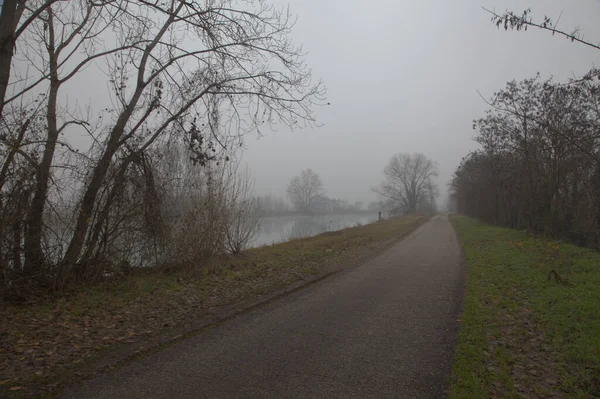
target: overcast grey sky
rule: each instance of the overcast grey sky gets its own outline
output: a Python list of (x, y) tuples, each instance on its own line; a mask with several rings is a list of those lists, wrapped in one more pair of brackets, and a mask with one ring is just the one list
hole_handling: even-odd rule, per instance
[(381, 181), (383, 168), (392, 155), (399, 152), (421, 152), (440, 163), (440, 188), (445, 196), (446, 185), (461, 158), (475, 147), (472, 120), (483, 115), (486, 106), (476, 90), (488, 97), (510, 80), (532, 77), (539, 71), (543, 77), (553, 76), (559, 80), (582, 75), (594, 66), (600, 66), (600, 52), (535, 29), (524, 32), (505, 32), (494, 27), (482, 6), (501, 12), (508, 8), (519, 12), (530, 6), (534, 18), (542, 19), (545, 13), (555, 20), (562, 13), (559, 27), (568, 30), (579, 26), (586, 39), (600, 43), (600, 0), (543, 1), (409, 0), (291, 0), (289, 4), (298, 21), (293, 34), (294, 41), (308, 51), (307, 61), (315, 77), (325, 81), (331, 106), (317, 109), (320, 128), (291, 131), (284, 127), (261, 138), (247, 137), (244, 158), (256, 180), (256, 193), (284, 195), (289, 180), (303, 169), (310, 167), (321, 175), (329, 195), (355, 201), (369, 201), (377, 196), (370, 190)]

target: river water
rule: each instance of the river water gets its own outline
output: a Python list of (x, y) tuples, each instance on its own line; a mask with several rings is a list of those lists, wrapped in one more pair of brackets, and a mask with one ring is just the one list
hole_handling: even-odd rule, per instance
[(378, 219), (378, 213), (371, 214), (339, 214), (307, 216), (298, 215), (290, 216), (264, 217), (260, 220), (258, 230), (249, 246), (252, 247), (258, 247), (288, 241), (293, 239), (307, 237), (317, 235), (325, 232), (338, 230), (350, 227), (372, 223)]

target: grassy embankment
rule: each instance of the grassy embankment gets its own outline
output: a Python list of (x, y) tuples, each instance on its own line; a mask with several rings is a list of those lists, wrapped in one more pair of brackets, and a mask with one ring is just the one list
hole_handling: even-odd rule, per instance
[(454, 363), (451, 398), (556, 398), (591, 398), (600, 396), (600, 253), (563, 243), (529, 236), (524, 232), (489, 226), (461, 216), (455, 216), (453, 221), (464, 245), (468, 267), (467, 289), (461, 333)]
[(118, 350), (163, 336), (170, 336), (199, 320), (228, 305), (255, 300), (303, 280), (337, 268), (341, 265), (352, 265), (377, 252), (426, 221), (424, 217), (408, 217), (388, 220), (270, 246), (249, 250), (239, 256), (229, 256), (216, 260), (209, 266), (204, 265), (186, 273), (138, 275), (81, 289), (61, 299), (49, 299), (36, 303), (18, 306), (0, 305), (0, 317), (3, 322), (0, 328), (0, 396), (8, 395), (18, 397), (43, 397), (55, 392), (67, 381), (72, 381), (85, 366)]

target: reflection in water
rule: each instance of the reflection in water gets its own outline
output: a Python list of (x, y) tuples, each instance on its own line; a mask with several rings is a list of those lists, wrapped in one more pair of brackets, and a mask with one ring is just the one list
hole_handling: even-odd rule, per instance
[(266, 217), (261, 219), (259, 228), (250, 246), (257, 247), (291, 240), (292, 239), (313, 236), (329, 231), (334, 231), (354, 226), (358, 224), (366, 224), (371, 223), (377, 220), (378, 214), (363, 214), (359, 215), (353, 214), (342, 214), (340, 215), (296, 216)]

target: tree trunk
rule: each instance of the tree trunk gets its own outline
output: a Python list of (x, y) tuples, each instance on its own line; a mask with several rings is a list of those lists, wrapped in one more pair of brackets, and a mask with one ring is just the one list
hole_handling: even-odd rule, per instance
[(44, 255), (41, 246), (43, 218), (50, 176), (50, 171), (55, 151), (59, 133), (57, 122), (57, 97), (60, 84), (58, 77), (58, 63), (54, 47), (55, 41), (52, 9), (48, 8), (49, 54), (50, 88), (48, 98), (47, 121), (47, 138), (41, 163), (37, 168), (35, 189), (27, 220), (27, 229), (25, 237), (25, 273), (36, 273), (45, 263)]
[(59, 275), (60, 283), (62, 284), (71, 267), (77, 263), (84, 245), (89, 226), (92, 213), (96, 202), (96, 198), (114, 155), (120, 146), (120, 142), (127, 124), (136, 107), (144, 89), (148, 83), (144, 81), (146, 65), (152, 51), (176, 18), (179, 12), (184, 7), (184, 2), (181, 2), (165, 22), (155, 38), (145, 49), (140, 62), (135, 92), (127, 105), (120, 115), (110, 134), (104, 152), (92, 172), (91, 179), (86, 188), (78, 215), (73, 236), (60, 266)]
[[(133, 107), (128, 107), (128, 109), (124, 112), (111, 133), (109, 141), (101, 158), (92, 172), (92, 176), (84, 194), (80, 209), (78, 215), (73, 236), (63, 259), (61, 270), (61, 278), (66, 277), (66, 273), (70, 267), (78, 261), (86, 236), (90, 220), (95, 204), (97, 195), (111, 162), (112, 158), (119, 147), (119, 141), (123, 133), (127, 119), (128, 119)], [(127, 118), (123, 117), (127, 114)]]
[(9, 169), (23, 141), (24, 136), (28, 128), (30, 123), (30, 119), (27, 119), (21, 127), (19, 133), (15, 142), (10, 144), (10, 150), (8, 154), (0, 171), (0, 191), (4, 185)]
[(88, 241), (85, 245), (86, 249), (82, 257), (85, 261), (91, 259), (93, 255), (92, 253), (97, 243), (103, 226), (109, 215), (110, 209), (115, 200), (120, 196), (123, 190), (125, 178), (125, 173), (130, 162), (130, 159), (126, 159), (120, 167), (114, 180), (113, 185), (108, 192), (106, 202), (103, 207), (93, 225)]
[(9, 81), (10, 75), (11, 64), (14, 51), (15, 41), (15, 29), (24, 9), (24, 1), (16, 0), (5, 0), (1, 6), (0, 21), (0, 118), (3, 114), (4, 102)]

